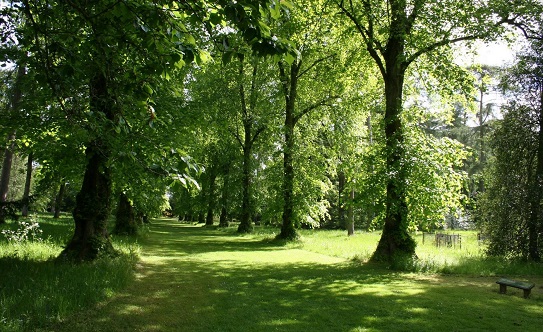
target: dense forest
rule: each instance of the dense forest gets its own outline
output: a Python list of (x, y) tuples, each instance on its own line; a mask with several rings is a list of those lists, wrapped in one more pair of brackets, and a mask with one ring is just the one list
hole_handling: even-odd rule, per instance
[[(415, 256), (414, 232), (445, 228), (476, 228), (489, 242), (487, 254), (540, 262), (543, 251), (543, 29), (541, 25), (543, 5), (539, 0), (387, 0), (220, 0), (214, 1), (72, 0), (62, 1), (24, 0), (2, 1), (0, 19), (0, 79), (1, 144), (0, 223), (21, 214), (48, 212), (73, 214), (74, 234), (60, 256), (75, 261), (91, 260), (113, 249), (108, 234), (108, 222), (115, 222), (113, 232), (132, 235), (150, 218), (165, 214), (178, 217), (179, 221), (224, 226), (236, 224), (240, 233), (252, 232), (254, 224), (276, 226), (279, 239), (296, 240), (300, 228), (343, 228), (350, 236), (358, 230), (383, 230), (372, 260), (385, 261)], [(518, 52), (513, 63), (498, 67), (481, 64), (464, 65), (480, 44), (516, 42)]]

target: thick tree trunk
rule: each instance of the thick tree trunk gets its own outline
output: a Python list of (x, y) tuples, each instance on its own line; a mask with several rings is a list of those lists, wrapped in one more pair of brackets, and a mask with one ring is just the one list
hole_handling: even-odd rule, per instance
[(26, 175), (24, 191), (22, 202), (23, 202), (22, 212), (22, 216), (24, 217), (28, 217), (29, 211), (30, 190), (32, 174), (33, 152), (31, 151), (28, 156), (27, 160)]
[(5, 219), (7, 215), (7, 208), (4, 204), (7, 202), (7, 198), (9, 189), (9, 183), (11, 175), (11, 170), (13, 159), (13, 151), (15, 147), (15, 132), (7, 138), (11, 142), (9, 147), (4, 151), (4, 157), (2, 166), (2, 170), (0, 180), (0, 224), (5, 223)]
[(283, 86), (283, 90), (285, 97), (285, 115), (284, 128), (283, 169), (283, 207), (281, 232), (277, 236), (278, 239), (293, 240), (297, 239), (299, 236), (295, 228), (293, 198), (294, 192), (294, 169), (293, 165), (294, 143), (294, 130), (297, 120), (295, 113), (295, 108), (297, 95), (298, 73), (302, 62), (295, 61), (290, 67), (290, 72), (288, 76), (282, 63), (280, 63), (280, 76)]
[(388, 180), (386, 190), (386, 212), (384, 228), (378, 245), (372, 257), (372, 261), (382, 261), (393, 262), (397, 259), (410, 258), (415, 257), (416, 243), (408, 232), (408, 211), (406, 197), (406, 174), (405, 165), (402, 165), (405, 160), (405, 154), (403, 130), (401, 120), (403, 87), (405, 70), (402, 66), (403, 46), (398, 42), (389, 42), (389, 49), (387, 65), (387, 72), (384, 76), (386, 105), (385, 116), (385, 132), (387, 155), (386, 165), (387, 173), (393, 175)]
[(287, 119), (285, 122), (285, 146), (283, 154), (284, 159), (283, 166), (283, 205), (282, 224), (281, 231), (277, 237), (281, 239), (292, 240), (297, 239), (298, 235), (295, 228), (293, 212), (294, 210), (293, 204), (294, 180), (293, 155), (294, 141), (293, 137), (294, 131), (294, 127), (291, 123), (290, 116), (287, 115)]
[[(61, 253), (60, 257), (72, 261), (81, 261), (92, 260), (104, 255), (113, 254), (114, 250), (109, 238), (107, 227), (107, 222), (110, 212), (111, 184), (109, 164), (110, 154), (110, 148), (102, 135), (89, 142), (86, 151), (87, 163), (81, 189), (76, 198), (76, 205), (73, 213), (75, 228), (73, 237)], [(108, 80), (102, 72), (98, 72), (90, 81), (90, 109), (97, 114), (103, 114), (108, 121), (113, 121), (115, 117), (112, 100), (108, 92)], [(112, 132), (108, 122), (104, 122), (101, 127), (107, 132)]]
[(238, 232), (243, 233), (249, 233), (253, 231), (253, 226), (251, 218), (251, 206), (250, 195), (251, 175), (250, 169), (252, 147), (251, 140), (251, 128), (250, 124), (245, 126), (245, 140), (243, 148), (242, 193), (242, 203), (241, 216), (240, 223), (238, 227)]
[[(5, 223), (6, 212), (5, 207), (6, 209), (5, 203), (7, 200), (7, 196), (9, 187), (9, 183), (11, 175), (11, 170), (13, 159), (13, 155), (15, 147), (16, 132), (15, 130), (8, 136), (8, 141), (10, 145), (4, 152), (4, 157), (1, 176), (0, 177), (0, 224)], [(26, 73), (26, 67), (19, 64), (17, 70), (17, 74), (11, 96), (9, 112), (15, 112), (19, 110), (22, 98), (22, 91), (21, 86), (23, 78)]]
[(242, 183), (242, 205), (240, 222), (238, 229), (238, 233), (249, 233), (253, 231), (253, 224), (251, 218), (252, 211), (251, 190), (251, 170), (251, 166), (253, 143), (264, 128), (259, 128), (254, 132), (252, 115), (255, 112), (257, 96), (256, 86), (257, 70), (257, 64), (253, 65), (251, 84), (248, 101), (244, 86), (245, 75), (244, 72), (244, 64), (243, 59), (240, 59), (239, 76), (239, 87), (244, 133), (243, 141), (238, 137), (243, 150)]
[(134, 210), (126, 194), (122, 192), (119, 197), (119, 200), (116, 213), (116, 221), (113, 233), (120, 235), (136, 235), (138, 231), (138, 224), (136, 220)]
[(88, 146), (86, 151), (87, 159), (87, 164), (81, 189), (76, 198), (76, 206), (73, 212), (73, 216), (75, 224), (75, 229), (73, 237), (62, 252), (60, 257), (72, 261), (82, 261), (93, 260), (104, 254), (108, 254), (113, 252), (113, 248), (110, 241), (107, 229), (107, 222), (110, 212), (110, 204), (111, 188), (110, 171), (106, 164), (107, 158), (99, 141), (94, 141)]
[(62, 201), (63, 201), (66, 187), (66, 183), (64, 179), (62, 179), (60, 185), (59, 190), (55, 199), (54, 214), (53, 218), (58, 219), (60, 216)]

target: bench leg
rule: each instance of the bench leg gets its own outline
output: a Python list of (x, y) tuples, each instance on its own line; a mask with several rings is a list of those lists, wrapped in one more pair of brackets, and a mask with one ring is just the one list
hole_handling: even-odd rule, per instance
[(500, 294), (505, 294), (506, 292), (506, 290), (507, 286), (503, 284), (500, 284)]
[(531, 290), (529, 289), (525, 289), (524, 292), (524, 298), (528, 298), (530, 294)]

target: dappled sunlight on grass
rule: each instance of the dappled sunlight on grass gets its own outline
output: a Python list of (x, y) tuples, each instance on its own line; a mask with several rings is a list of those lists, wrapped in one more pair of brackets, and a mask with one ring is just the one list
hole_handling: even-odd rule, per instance
[(158, 221), (152, 225), (149, 237), (142, 242), (143, 249), (135, 280), (127, 289), (113, 299), (100, 305), (94, 310), (80, 313), (51, 328), (51, 331), (187, 331), (451, 331), (511, 330), (536, 331), (539, 327), (539, 315), (533, 314), (542, 311), (540, 289), (534, 290), (532, 298), (527, 301), (515, 293), (500, 295), (494, 278), (451, 276), (390, 271), (378, 265), (354, 263), (346, 257), (328, 255), (324, 252), (304, 250), (306, 245), (278, 245), (259, 236), (238, 236), (227, 231), (182, 224), (168, 221)]

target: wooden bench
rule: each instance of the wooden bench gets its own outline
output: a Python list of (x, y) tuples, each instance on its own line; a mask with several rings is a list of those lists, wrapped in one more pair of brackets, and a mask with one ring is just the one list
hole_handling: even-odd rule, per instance
[(522, 289), (524, 292), (524, 298), (528, 298), (530, 294), (531, 290), (535, 285), (536, 284), (518, 281), (502, 278), (495, 282), (500, 285), (500, 291), (501, 295), (506, 293), (507, 286), (510, 286), (515, 288)]

